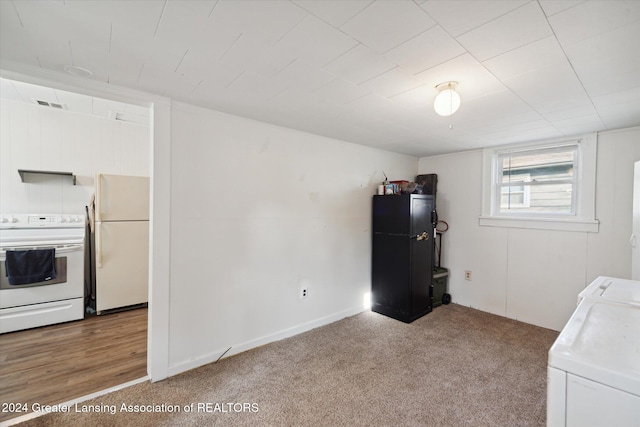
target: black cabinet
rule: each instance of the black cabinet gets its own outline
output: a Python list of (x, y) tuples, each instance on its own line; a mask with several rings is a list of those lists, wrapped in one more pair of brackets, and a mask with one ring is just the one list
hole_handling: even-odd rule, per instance
[(433, 304), (432, 271), (433, 267), (434, 233), (432, 214), (435, 208), (435, 197), (428, 195), (405, 194), (401, 195), (373, 196), (372, 235), (372, 310), (407, 323), (412, 321), (430, 312)]

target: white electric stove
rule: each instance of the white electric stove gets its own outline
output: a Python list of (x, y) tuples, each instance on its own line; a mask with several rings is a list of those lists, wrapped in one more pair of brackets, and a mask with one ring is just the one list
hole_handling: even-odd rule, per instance
[[(9, 332), (84, 318), (84, 256), (85, 222), (81, 215), (30, 214), (19, 214), (15, 215), (0, 215), (0, 333)], [(53, 280), (16, 285), (11, 285), (8, 280), (5, 263), (7, 252), (46, 249), (55, 248), (55, 262), (56, 276)]]

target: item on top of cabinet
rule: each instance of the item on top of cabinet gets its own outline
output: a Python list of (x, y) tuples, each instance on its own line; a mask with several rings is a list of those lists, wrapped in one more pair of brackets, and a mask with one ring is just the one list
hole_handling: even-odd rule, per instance
[(404, 194), (413, 194), (417, 187), (417, 185), (415, 182), (407, 182), (400, 184), (401, 193)]
[(436, 196), (437, 188), (437, 174), (424, 174), (416, 176), (416, 182), (423, 186), (422, 194), (431, 195)]

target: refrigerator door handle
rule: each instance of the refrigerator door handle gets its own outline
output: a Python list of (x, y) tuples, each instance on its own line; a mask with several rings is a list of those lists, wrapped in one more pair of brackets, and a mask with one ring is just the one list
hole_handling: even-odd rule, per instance
[(429, 234), (425, 231), (421, 234), (419, 234), (414, 236), (410, 236), (411, 239), (415, 239), (418, 241), (424, 240), (428, 240), (429, 238)]
[(102, 175), (97, 173), (96, 178), (96, 188), (94, 206), (94, 222), (98, 221), (102, 221), (100, 212), (103, 207), (97, 206), (99, 201), (102, 197)]
[(102, 268), (102, 223), (97, 221), (96, 226), (96, 264), (98, 268)]

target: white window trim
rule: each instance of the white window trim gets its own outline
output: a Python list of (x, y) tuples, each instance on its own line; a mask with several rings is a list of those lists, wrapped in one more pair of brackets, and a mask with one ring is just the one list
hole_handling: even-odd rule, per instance
[[(599, 222), (595, 217), (596, 164), (597, 152), (597, 132), (576, 138), (547, 141), (529, 144), (516, 144), (483, 149), (482, 214), (479, 218), (479, 226), (485, 226), (569, 231), (588, 232), (599, 232)], [(494, 192), (493, 184), (494, 160), (498, 152), (508, 149), (532, 149), (577, 142), (579, 146), (579, 163), (576, 206), (576, 213), (572, 215), (543, 216), (539, 215), (497, 215), (493, 212)]]

